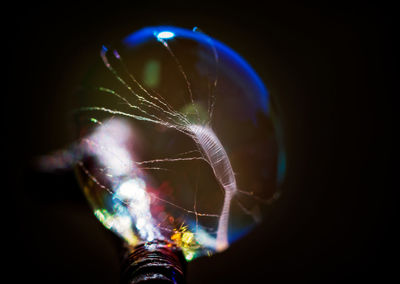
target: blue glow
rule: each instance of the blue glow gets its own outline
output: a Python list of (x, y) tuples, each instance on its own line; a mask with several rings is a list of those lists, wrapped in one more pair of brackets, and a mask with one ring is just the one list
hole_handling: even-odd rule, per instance
[[(123, 39), (123, 44), (129, 48), (131, 48), (146, 42), (155, 37), (159, 40), (162, 39), (166, 39), (178, 36), (182, 38), (190, 39), (205, 45), (209, 44), (210, 38), (209, 36), (200, 32), (197, 32), (197, 26), (192, 30), (170, 26), (154, 26), (152, 27), (146, 27), (136, 32), (135, 32)], [(264, 113), (268, 113), (268, 92), (262, 80), (249, 64), (236, 52), (218, 40), (212, 39), (213, 45), (218, 52), (218, 56), (235, 65), (246, 74), (250, 77), (256, 88), (253, 93), (260, 94), (260, 106)]]
[(164, 31), (157, 33), (157, 36), (156, 34), (157, 39), (161, 40), (162, 39), (170, 39), (174, 37), (176, 35), (173, 32), (169, 31)]
[(240, 239), (244, 236), (248, 234), (250, 231), (254, 229), (255, 225), (256, 224), (252, 224), (252, 225), (247, 227), (247, 228), (238, 229), (230, 228), (229, 231), (230, 231), (229, 236), (229, 243), (231, 244)]

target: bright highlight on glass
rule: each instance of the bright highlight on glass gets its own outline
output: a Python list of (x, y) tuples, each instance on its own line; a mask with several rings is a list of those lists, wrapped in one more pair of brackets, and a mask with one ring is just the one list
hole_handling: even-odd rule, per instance
[[(267, 90), (260, 78), (243, 58), (227, 46), (196, 29), (190, 30), (174, 27), (147, 27), (128, 36), (112, 48), (105, 46), (100, 50), (100, 62), (87, 81), (82, 96), (88, 105), (79, 111), (80, 142), (61, 155), (68, 158), (64, 164), (75, 164), (80, 183), (98, 219), (133, 247), (141, 243), (156, 240), (163, 240), (175, 244), (181, 248), (187, 260), (225, 250), (234, 241), (246, 233), (259, 222), (261, 217), (259, 205), (277, 197), (277, 175), (282, 176), (284, 162), (278, 159), (284, 156), (277, 142), (276, 131)], [(62, 167), (61, 159), (47, 159), (48, 164)]]
[(160, 40), (170, 39), (174, 37), (176, 35), (172, 32), (168, 31), (163, 31), (158, 33), (157, 33), (156, 37)]

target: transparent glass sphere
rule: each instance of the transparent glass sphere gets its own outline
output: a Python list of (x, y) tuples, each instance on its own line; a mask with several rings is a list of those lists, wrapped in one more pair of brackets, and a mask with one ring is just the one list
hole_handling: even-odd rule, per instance
[(274, 125), (271, 118), (268, 92), (261, 79), (245, 60), (228, 46), (195, 29), (191, 30), (167, 26), (145, 27), (112, 45), (104, 45), (100, 51), (99, 62), (89, 73), (84, 83), (82, 95), (88, 105), (79, 111), (80, 142), (76, 148), (78, 153), (77, 174), (83, 189), (98, 219), (108, 228), (116, 233), (132, 246), (155, 240), (163, 240), (181, 247), (187, 260), (225, 250), (233, 242), (246, 233), (261, 220), (259, 205), (273, 197), (277, 189), (278, 163), (278, 147)]

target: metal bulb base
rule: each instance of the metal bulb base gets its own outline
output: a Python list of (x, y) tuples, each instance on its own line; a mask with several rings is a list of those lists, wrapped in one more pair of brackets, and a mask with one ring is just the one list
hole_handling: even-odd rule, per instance
[(163, 241), (156, 240), (158, 241), (147, 242), (139, 245), (132, 250), (128, 250), (123, 258), (122, 267), (121, 284), (154, 283), (185, 284), (185, 274), (186, 262), (181, 250), (173, 244)]

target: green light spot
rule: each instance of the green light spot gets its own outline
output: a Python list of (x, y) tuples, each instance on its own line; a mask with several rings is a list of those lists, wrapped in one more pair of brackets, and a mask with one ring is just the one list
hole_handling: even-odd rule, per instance
[(160, 82), (161, 69), (161, 65), (160, 62), (154, 59), (150, 59), (145, 65), (144, 67), (143, 76), (143, 83), (149, 87), (154, 88), (158, 86)]
[(185, 115), (188, 120), (193, 123), (203, 123), (207, 122), (209, 118), (207, 110), (200, 104), (199, 103), (195, 103), (193, 104), (191, 103), (184, 106), (184, 107), (180, 109), (180, 112)]
[(185, 259), (188, 261), (190, 261), (194, 258), (195, 254), (193, 251), (189, 251), (185, 253)]
[(98, 123), (100, 122), (96, 119), (94, 118), (91, 118), (90, 121), (97, 124)]

